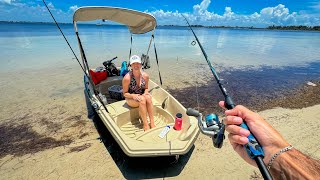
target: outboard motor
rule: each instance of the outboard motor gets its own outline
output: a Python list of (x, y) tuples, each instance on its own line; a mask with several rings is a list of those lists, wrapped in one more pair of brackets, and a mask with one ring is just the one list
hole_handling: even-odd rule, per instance
[(104, 63), (103, 61), (103, 65), (105, 66), (107, 74), (108, 77), (117, 76), (121, 75), (120, 74), (119, 70), (117, 69), (115, 65), (112, 61), (118, 58), (116, 57), (113, 58), (113, 59), (105, 61)]

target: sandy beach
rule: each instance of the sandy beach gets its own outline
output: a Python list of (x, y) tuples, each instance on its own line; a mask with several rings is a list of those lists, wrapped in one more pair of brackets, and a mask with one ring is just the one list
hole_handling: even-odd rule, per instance
[[(99, 134), (93, 122), (87, 118), (85, 103), (83, 94), (82, 73), (78, 68), (68, 67), (53, 69), (31, 70), (1, 74), (0, 83), (2, 91), (0, 109), (0, 173), (1, 179), (144, 179), (148, 178), (165, 179), (262, 179), (258, 169), (247, 164), (234, 152), (227, 139), (221, 149), (215, 149), (210, 138), (200, 135), (189, 153), (180, 157), (178, 161), (173, 157), (163, 158), (130, 158), (125, 155), (108, 132), (98, 125), (101, 129)], [(316, 87), (304, 85), (291, 95), (269, 104), (255, 109), (295, 147), (305, 153), (315, 158), (320, 158), (320, 145), (318, 140), (320, 136), (318, 132), (320, 122), (319, 81)], [(185, 83), (179, 79), (172, 79), (164, 70), (164, 79), (171, 79), (163, 86), (169, 89), (184, 105), (189, 106), (190, 102), (184, 100), (182, 96), (177, 93), (184, 89)], [(206, 84), (206, 81), (199, 80), (200, 84)], [(7, 82), (7, 77), (15, 80)], [(157, 76), (150, 72), (155, 79)]]

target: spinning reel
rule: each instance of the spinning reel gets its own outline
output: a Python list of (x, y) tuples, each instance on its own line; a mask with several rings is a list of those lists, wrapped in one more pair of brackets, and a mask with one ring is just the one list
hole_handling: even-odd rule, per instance
[(223, 140), (225, 139), (224, 130), (225, 132), (225, 125), (221, 122), (219, 120), (218, 116), (215, 114), (210, 114), (205, 117), (205, 119), (203, 119), (203, 115), (198, 111), (191, 108), (188, 108), (186, 113), (187, 113), (188, 116), (193, 116), (197, 118), (198, 120), (198, 126), (202, 134), (206, 135), (212, 138), (213, 143), (214, 147), (219, 148), (221, 148), (223, 144)]

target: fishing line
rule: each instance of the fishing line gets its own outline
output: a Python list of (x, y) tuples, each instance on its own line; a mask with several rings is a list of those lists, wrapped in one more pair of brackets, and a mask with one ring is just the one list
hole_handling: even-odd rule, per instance
[(87, 75), (87, 74), (84, 69), (76, 55), (68, 41), (65, 36), (56, 20), (48, 7), (45, 1), (46, 0), (42, 0), (50, 14), (54, 21), (56, 25), (60, 31), (68, 45), (76, 59), (83, 71), (86, 75)]

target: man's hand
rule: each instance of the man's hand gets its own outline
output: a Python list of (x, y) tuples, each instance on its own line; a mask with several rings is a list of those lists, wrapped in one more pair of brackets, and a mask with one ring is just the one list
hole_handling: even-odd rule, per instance
[[(264, 162), (267, 164), (270, 160), (272, 155), (276, 153), (283, 148), (289, 145), (279, 133), (268, 123), (258, 114), (253, 112), (245, 107), (240, 105), (238, 105), (233, 109), (225, 111), (226, 117), (223, 122), (226, 126), (226, 131), (229, 132), (228, 138), (235, 151), (247, 162), (252, 165), (256, 166), (256, 163), (248, 155), (243, 145), (248, 143), (248, 137), (251, 132), (259, 142), (263, 149), (265, 154)], [(239, 126), (244, 120), (249, 127), (250, 131), (247, 130)], [(224, 101), (220, 101), (219, 104), (224, 109)]]

